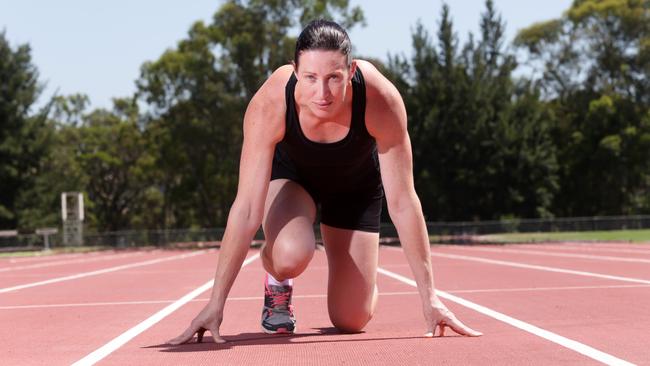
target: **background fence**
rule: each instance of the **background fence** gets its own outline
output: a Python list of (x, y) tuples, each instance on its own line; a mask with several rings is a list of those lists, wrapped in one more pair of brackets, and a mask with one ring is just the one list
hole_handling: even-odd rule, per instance
[[(563, 232), (578, 231), (600, 231), (630, 229), (650, 229), (650, 215), (629, 216), (586, 217), (570, 218), (538, 219), (525, 219), (473, 222), (427, 222), (428, 234), (443, 236), (445, 241), (470, 241), (472, 236), (502, 233)], [(90, 232), (84, 233), (83, 242), (85, 247), (108, 247), (123, 248), (141, 246), (177, 247), (203, 245), (207, 246), (216, 245), (222, 239), (225, 228), (208, 229), (135, 230), (95, 233)], [(0, 250), (39, 250), (44, 248), (44, 235), (16, 233), (17, 235), (0, 235)], [(380, 232), (381, 237), (388, 241), (392, 238), (397, 238), (396, 228), (391, 223), (383, 223)], [(49, 235), (50, 246), (54, 248), (63, 246), (63, 237), (60, 229), (58, 234)], [(259, 242), (263, 239), (263, 234), (260, 229), (254, 238)], [(321, 239), (317, 225), (315, 229), (317, 239)], [(455, 236), (460, 240), (454, 240)]]

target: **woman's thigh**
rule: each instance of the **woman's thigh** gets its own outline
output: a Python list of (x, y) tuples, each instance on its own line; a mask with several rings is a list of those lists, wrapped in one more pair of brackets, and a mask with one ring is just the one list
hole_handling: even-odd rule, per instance
[(378, 262), (378, 246), (379, 234), (370, 232), (336, 228), (321, 223), (321, 230), (328, 260), (329, 271), (328, 288), (328, 308), (331, 321), (339, 329), (346, 332), (356, 332), (362, 330), (373, 315), (377, 299), (376, 277)]
[(265, 205), (265, 210), (263, 222), (263, 229), (265, 236), (265, 244), (262, 250), (262, 257), (265, 269), (275, 277), (280, 280), (297, 276), (304, 270), (313, 256), (315, 245), (315, 240), (313, 228), (316, 212), (316, 207), (313, 199), (302, 186), (290, 180), (284, 179), (277, 179), (270, 182), (269, 188)]

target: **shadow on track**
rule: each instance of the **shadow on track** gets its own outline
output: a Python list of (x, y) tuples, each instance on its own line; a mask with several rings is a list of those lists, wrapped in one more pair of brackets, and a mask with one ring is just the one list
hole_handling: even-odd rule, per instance
[[(141, 347), (147, 349), (156, 348), (160, 349), (160, 352), (196, 352), (220, 350), (226, 350), (238, 347), (248, 346), (290, 344), (302, 344), (352, 342), (381, 341), (386, 341), (414, 339), (423, 339), (426, 337), (420, 336), (394, 337), (372, 337), (356, 338), (360, 335), (366, 334), (365, 332), (353, 333), (342, 333), (333, 327), (328, 327), (324, 328), (312, 328), (313, 333), (302, 333), (282, 335), (273, 335), (260, 332), (254, 333), (242, 333), (237, 335), (223, 336), (228, 342), (220, 344), (214, 343), (211, 337), (206, 333), (203, 343), (196, 343), (196, 337), (188, 343), (181, 345), (160, 344)], [(443, 338), (456, 338), (453, 336), (446, 336)]]

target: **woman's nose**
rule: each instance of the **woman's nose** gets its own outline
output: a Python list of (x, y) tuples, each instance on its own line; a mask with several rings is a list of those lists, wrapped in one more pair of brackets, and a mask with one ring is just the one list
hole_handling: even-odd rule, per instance
[(318, 96), (319, 98), (324, 99), (330, 95), (331, 93), (329, 86), (327, 82), (328, 81), (322, 81), (319, 83), (318, 92), (319, 93)]

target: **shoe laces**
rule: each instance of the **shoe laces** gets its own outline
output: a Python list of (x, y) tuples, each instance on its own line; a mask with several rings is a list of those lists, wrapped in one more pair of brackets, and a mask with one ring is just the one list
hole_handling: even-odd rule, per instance
[(290, 310), (293, 306), (289, 305), (289, 300), (291, 295), (291, 291), (273, 291), (269, 289), (266, 294), (270, 297), (271, 301), (272, 308), (276, 309), (280, 308), (286, 308)]

